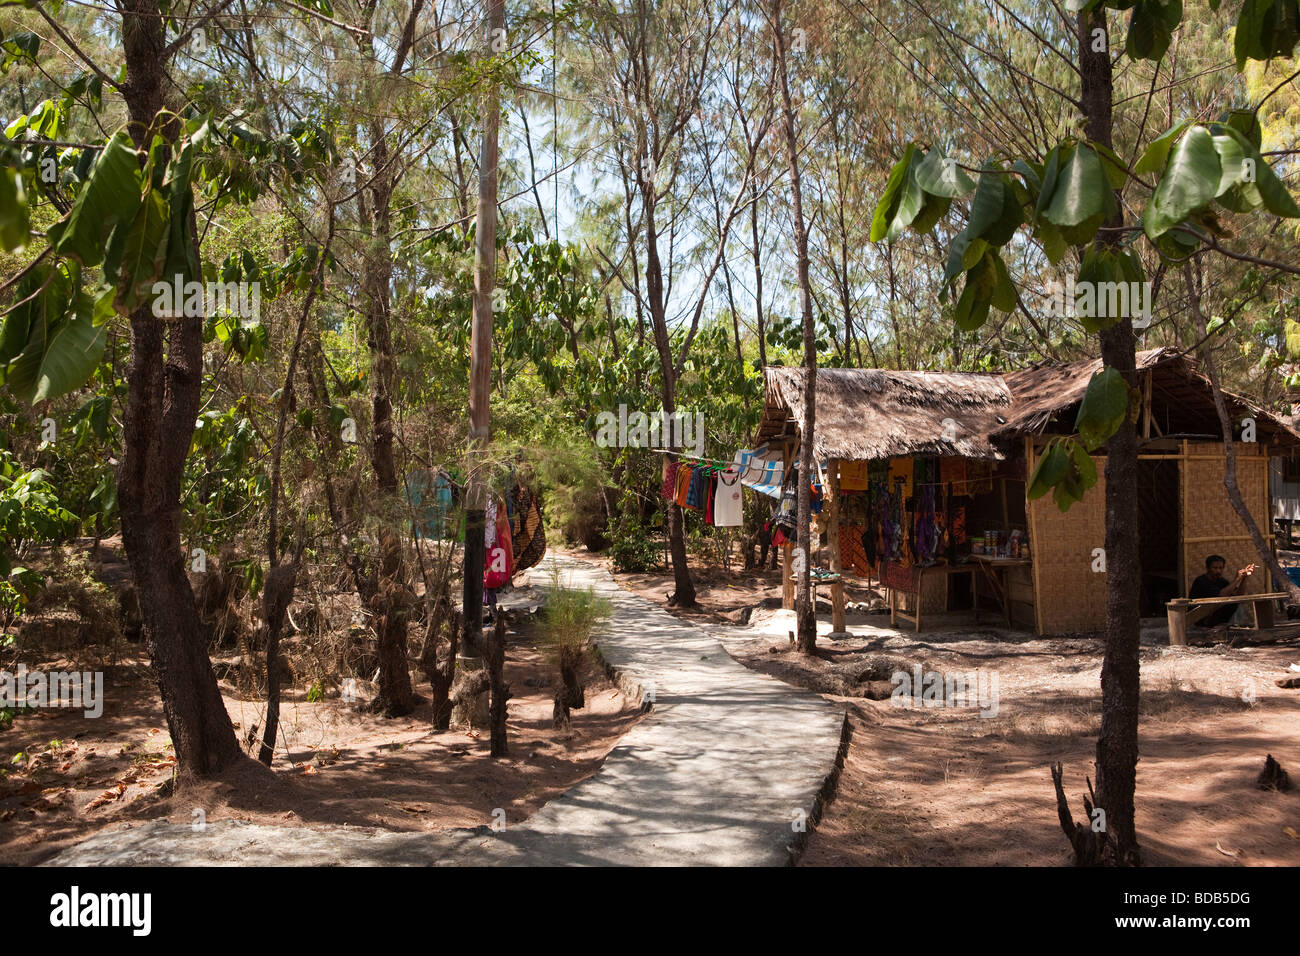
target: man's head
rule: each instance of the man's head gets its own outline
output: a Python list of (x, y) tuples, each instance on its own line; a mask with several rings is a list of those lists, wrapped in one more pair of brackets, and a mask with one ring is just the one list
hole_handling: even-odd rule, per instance
[(1222, 579), (1226, 562), (1225, 558), (1216, 554), (1212, 554), (1206, 558), (1205, 565), (1208, 576), (1214, 580)]

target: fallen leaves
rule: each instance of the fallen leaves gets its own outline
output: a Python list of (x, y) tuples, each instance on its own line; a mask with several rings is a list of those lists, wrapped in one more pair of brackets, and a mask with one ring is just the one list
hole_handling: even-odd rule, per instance
[(127, 784), (123, 782), (119, 782), (115, 787), (105, 791), (87, 805), (86, 810), (93, 810), (119, 799), (126, 790)]

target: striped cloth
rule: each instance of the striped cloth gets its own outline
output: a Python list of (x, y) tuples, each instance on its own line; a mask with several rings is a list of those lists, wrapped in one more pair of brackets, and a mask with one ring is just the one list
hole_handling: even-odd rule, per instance
[(780, 499), (783, 476), (783, 460), (779, 453), (764, 445), (757, 449), (737, 451), (734, 459), (741, 474), (742, 484), (760, 494)]

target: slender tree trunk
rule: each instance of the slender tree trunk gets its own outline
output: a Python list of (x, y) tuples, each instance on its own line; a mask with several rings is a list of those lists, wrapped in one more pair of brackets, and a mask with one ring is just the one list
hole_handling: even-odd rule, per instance
[[(489, 439), (491, 341), (493, 328), (492, 301), (496, 251), (497, 218), (499, 97), (495, 84), (490, 83), (483, 107), (484, 126), (481, 144), (479, 188), (475, 242), (475, 280), (471, 350), (470, 401), (470, 467), (466, 529), (463, 592), (463, 646), (467, 654), (478, 655), (482, 631), (482, 612), (487, 493), (482, 461)], [(489, 0), (485, 44), (490, 51), (496, 38), (505, 34), (505, 0)]]
[[(1102, 722), (1096, 750), (1097, 806), (1105, 810), (1106, 832), (1115, 841), (1117, 865), (1127, 866), (1140, 864), (1134, 808), (1138, 739), (1140, 680), (1139, 548), (1136, 530), (1139, 526), (1137, 437), (1134, 422), (1127, 416), (1108, 443), (1105, 473), (1105, 549), (1107, 569), (1107, 616), (1105, 651), (1101, 676), (1102, 698)], [(1106, 28), (1105, 11), (1081, 12), (1077, 21), (1083, 108), (1089, 139), (1108, 147), (1112, 145), (1112, 65), (1108, 51), (1093, 52), (1092, 31)], [(1124, 318), (1100, 334), (1103, 363), (1121, 373), (1130, 389), (1136, 388), (1135, 337), (1130, 319)], [(1119, 209), (1109, 226), (1123, 226), (1122, 204)]]
[(490, 719), (490, 757), (506, 756), (508, 752), (507, 737), (507, 703), (511, 696), (509, 686), (504, 679), (504, 661), (506, 630), (504, 618), (499, 617), (488, 645), (487, 663), (489, 675), (490, 701), (489, 709)]
[(809, 274), (808, 235), (803, 213), (795, 118), (789, 86), (788, 69), (780, 0), (774, 0), (771, 15), (782, 97), (784, 135), (791, 180), (792, 211), (795, 231), (798, 282), (803, 329), (806, 374), (804, 419), (800, 442), (800, 464), (797, 494), (797, 556), (802, 558), (803, 567), (797, 578), (796, 605), (797, 634), (796, 645), (799, 651), (806, 654), (816, 653), (816, 618), (811, 593), (811, 537), (810, 533), (811, 499), (810, 483), (813, 479), (817, 360)]
[[(123, 541), (137, 590), (143, 630), (162, 701), (182, 783), (216, 773), (243, 756), (210, 664), (192, 589), (186, 576), (180, 533), (180, 487), (201, 398), (202, 370), (202, 317), (160, 321), (147, 303), (130, 316), (131, 351), (127, 373), (128, 394), (123, 423), (123, 458), (117, 475)], [(123, 89), (136, 148), (146, 149), (156, 117), (163, 106), (165, 34), (156, 4), (146, 0), (124, 0), (122, 40), (128, 79)], [(174, 140), (178, 125), (174, 122), (162, 126), (161, 134)]]

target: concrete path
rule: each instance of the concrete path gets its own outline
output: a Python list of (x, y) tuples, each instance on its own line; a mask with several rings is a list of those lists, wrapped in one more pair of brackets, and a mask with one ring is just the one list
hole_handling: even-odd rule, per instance
[[(231, 821), (210, 823), (202, 833), (164, 821), (97, 835), (56, 856), (49, 865), (699, 865), (764, 866), (790, 863), (819, 809), (820, 794), (835, 767), (845, 725), (843, 711), (818, 697), (733, 662), (716, 639), (643, 599), (621, 590), (603, 570), (560, 557), (561, 581), (565, 586), (592, 587), (613, 601), (613, 617), (597, 640), (602, 655), (625, 690), (653, 709), (610, 753), (599, 772), (552, 801), (522, 823), (495, 834), (488, 827), (433, 833), (404, 833), (346, 828), (287, 828)], [(550, 575), (546, 567), (533, 571), (532, 584), (546, 584)]]

